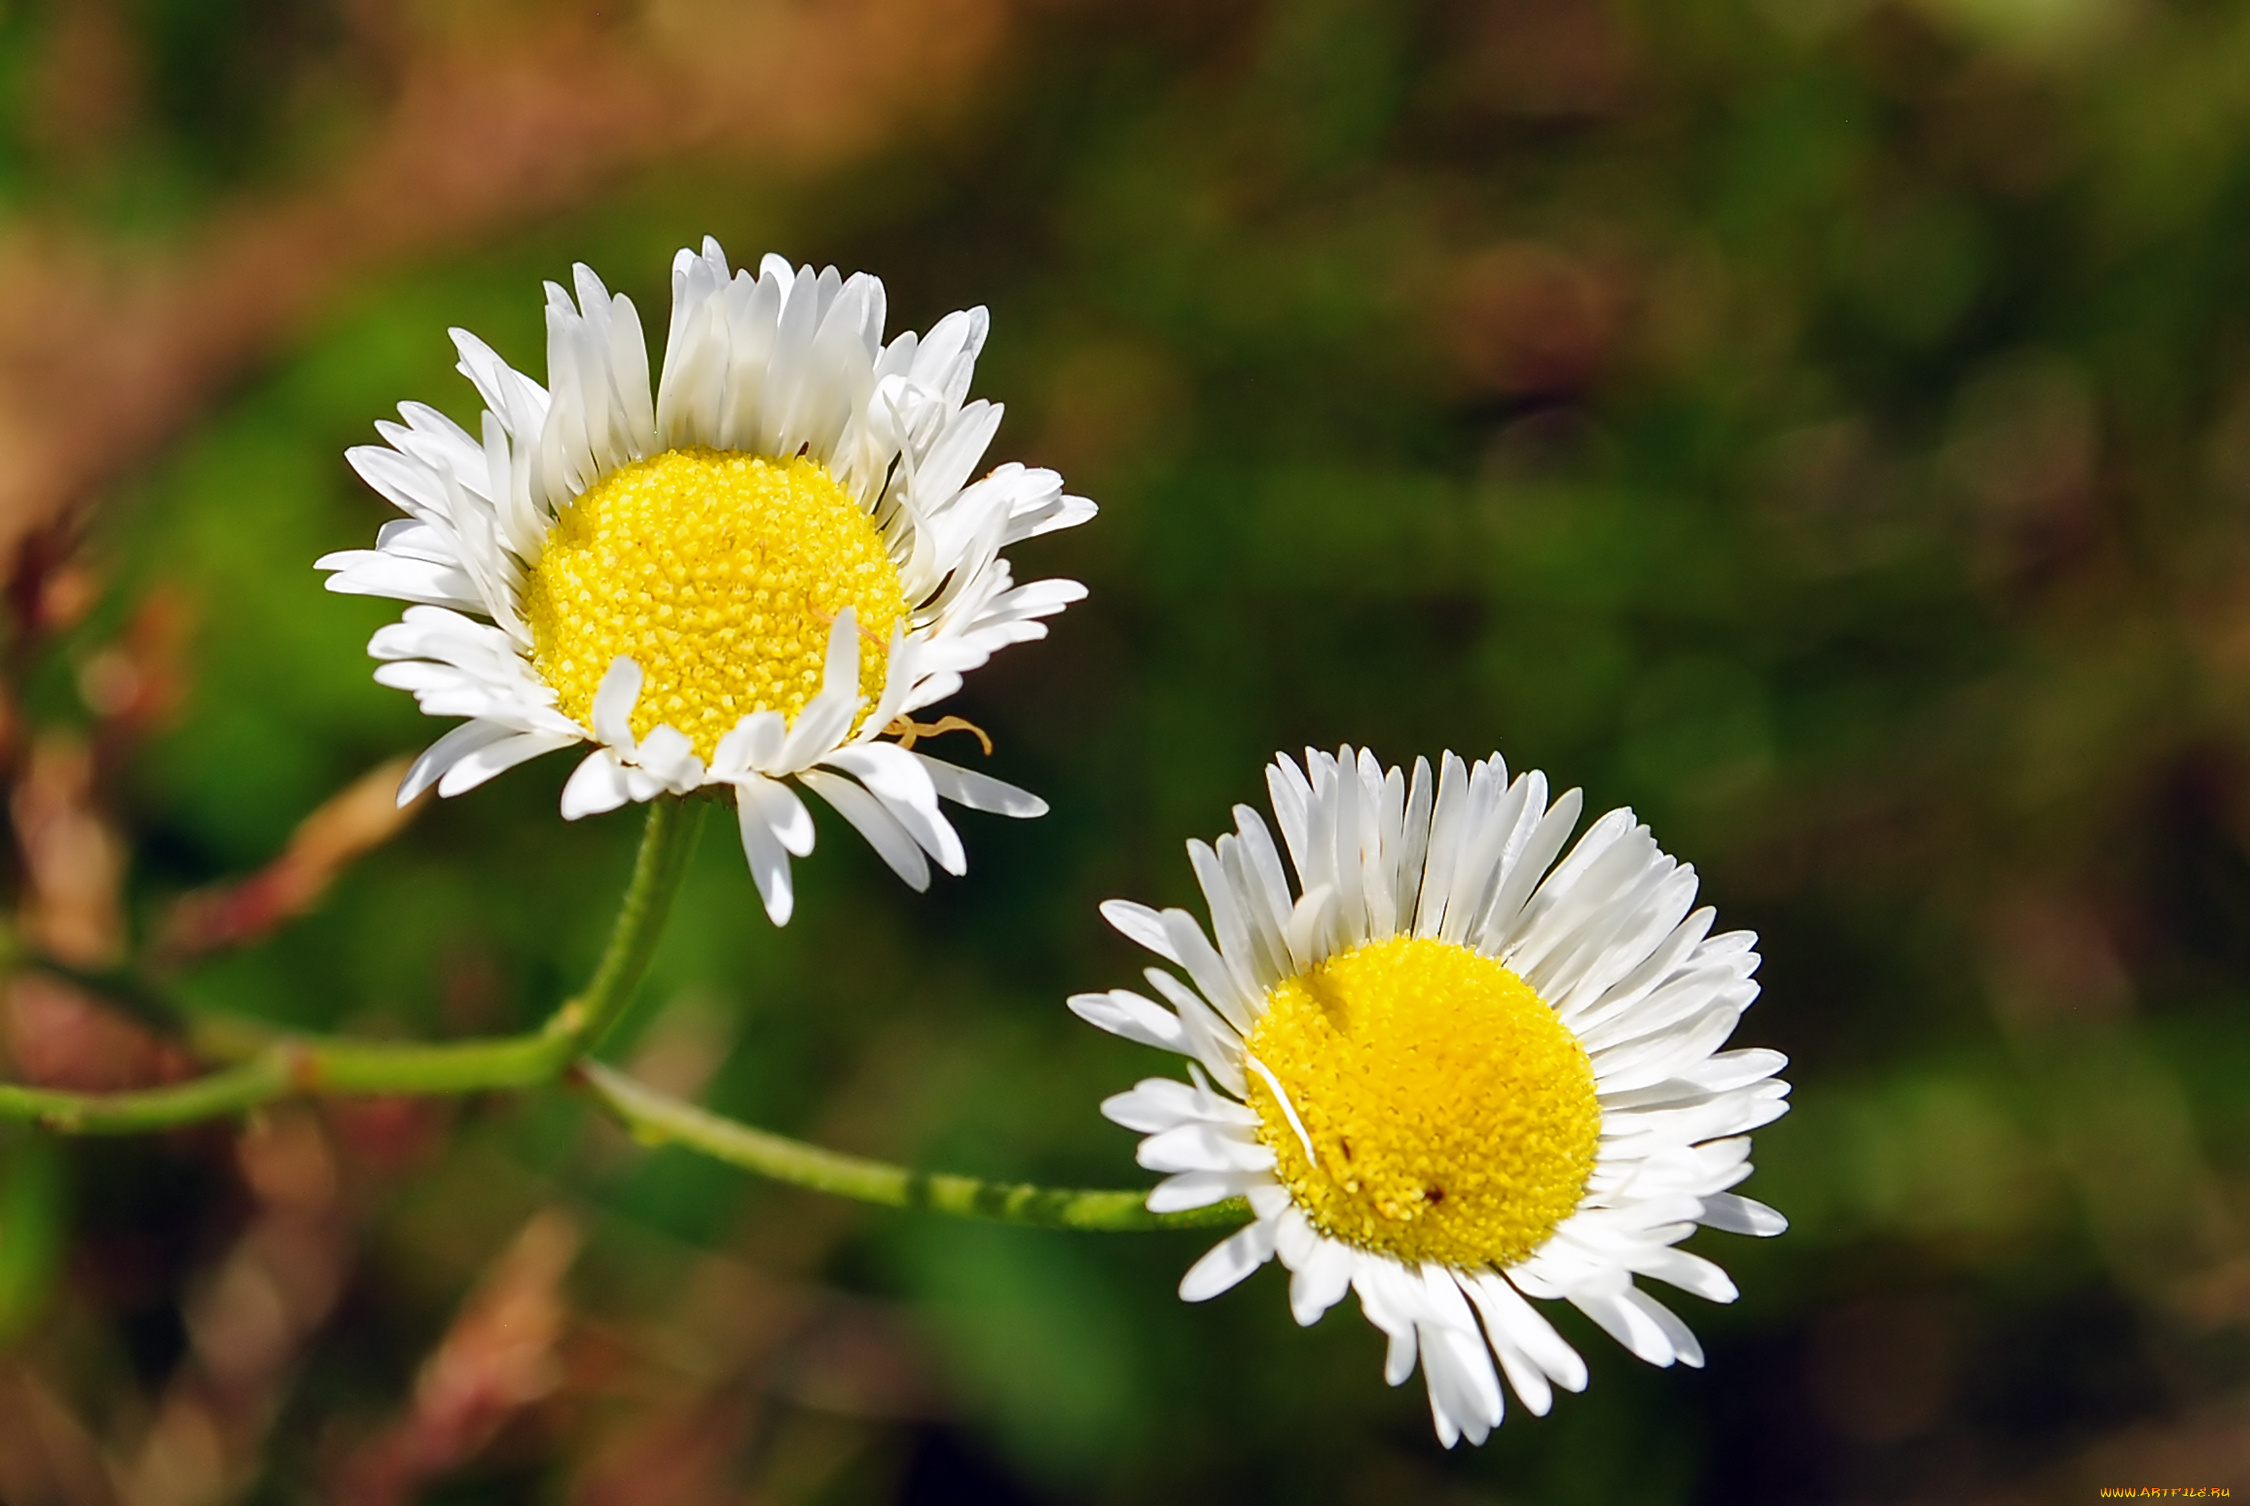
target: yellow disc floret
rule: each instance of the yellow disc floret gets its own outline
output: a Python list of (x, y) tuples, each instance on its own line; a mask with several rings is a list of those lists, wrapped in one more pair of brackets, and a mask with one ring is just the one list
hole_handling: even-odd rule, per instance
[(530, 574), (524, 599), (538, 673), (557, 691), (559, 710), (588, 726), (595, 692), (616, 656), (632, 656), (646, 676), (631, 722), (636, 738), (667, 722), (687, 735), (705, 760), (744, 714), (771, 708), (790, 722), (821, 689), (830, 630), (844, 608), (853, 608), (861, 635), (860, 688), (872, 704), (882, 693), (891, 631), (908, 610), (899, 576), (876, 526), (823, 466), (807, 458), (780, 460), (699, 447), (675, 450), (621, 467), (562, 509)]
[(1247, 1043), (1251, 1053), (1284, 1087), (1288, 1111), (1258, 1073), (1249, 1074), (1251, 1101), (1261, 1119), (1260, 1139), (1277, 1154), (1276, 1174), (1316, 1228), (1332, 1237), (1405, 1260), (1469, 1267), (1510, 1264), (1533, 1252), (1579, 1203), (1595, 1161), (1601, 1118), (1590, 1060), (1574, 1035), (1527, 983), (1499, 962), (1450, 943), (1399, 937), (1357, 947), (1275, 987)]

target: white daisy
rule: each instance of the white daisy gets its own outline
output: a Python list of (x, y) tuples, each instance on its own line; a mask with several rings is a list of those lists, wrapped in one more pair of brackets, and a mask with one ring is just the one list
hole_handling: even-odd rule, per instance
[(792, 783), (825, 797), (911, 886), (926, 887), (929, 859), (958, 875), (966, 859), (938, 799), (1018, 817), (1042, 814), (1044, 803), (1016, 788), (911, 750), (915, 736), (937, 730), (912, 721), (1003, 645), (1045, 636), (1044, 619), (1085, 594), (1073, 580), (1013, 584), (1003, 547), (1095, 515), (1053, 472), (1010, 463), (969, 481), (1002, 416), (999, 405), (965, 399), (989, 320), (981, 307), (882, 343), (886, 295), (879, 280), (765, 258), (757, 272), (731, 271), (717, 242), (675, 257), (670, 333), (652, 401), (648, 356), (635, 306), (578, 265), (575, 296), (547, 283), (548, 387), (513, 369), (473, 334), (453, 329), (460, 367), (486, 405), (476, 436), (418, 402), (347, 458), (368, 483), (409, 516), (382, 528), (375, 548), (324, 556), (329, 589), (416, 603), (370, 641), (380, 683), (411, 691), (427, 714), (469, 718), (425, 751), (399, 790), (402, 803), (432, 784), (454, 796), (531, 757), (586, 741), (595, 745), (561, 795), (568, 819), (707, 786), (733, 787), (744, 849), (770, 917), (785, 924), (793, 905), (788, 857), (812, 851), (813, 825)]
[(1276, 1254), (1291, 1272), (1292, 1313), (1309, 1326), (1350, 1289), (1389, 1342), (1387, 1380), (1397, 1386), (1421, 1363), (1440, 1440), (1481, 1442), (1504, 1415), (1496, 1364), (1525, 1406), (1544, 1415), (1555, 1387), (1583, 1389), (1586, 1365), (1526, 1298), (1567, 1300), (1644, 1361), (1701, 1365), (1703, 1353), (1686, 1325), (1633, 1281), (1648, 1276), (1720, 1302), (1737, 1294), (1721, 1268), (1676, 1246), (1699, 1225), (1761, 1236), (1784, 1230), (1779, 1213), (1728, 1190), (1750, 1173), (1748, 1132), (1786, 1112), (1779, 1052), (1718, 1049), (1758, 992), (1750, 933), (1709, 934), (1714, 912), (1694, 909), (1695, 871), (1665, 855), (1627, 809), (1603, 815), (1556, 866), (1582, 805), (1576, 789), (1550, 804), (1542, 773), (1510, 778), (1498, 754), (1469, 768), (1448, 752), (1433, 793), (1429, 762), (1417, 759), (1411, 781), (1349, 747), (1270, 766), (1268, 789), (1300, 886), (1293, 899), (1275, 844), (1256, 811), (1236, 806), (1237, 833), (1187, 845), (1218, 936), (1216, 948), (1190, 913), (1111, 900), (1101, 912), (1123, 934), (1186, 972), (1146, 971), (1170, 1009), (1126, 989), (1071, 998), (1073, 1011), (1114, 1034), (1189, 1057), (1192, 1083), (1152, 1078), (1102, 1104), (1106, 1117), (1143, 1134), (1139, 1164), (1171, 1175), (1148, 1195), (1152, 1211), (1185, 1210), (1245, 1196), (1255, 1218), (1189, 1269), (1180, 1296), (1200, 1302), (1228, 1289)]

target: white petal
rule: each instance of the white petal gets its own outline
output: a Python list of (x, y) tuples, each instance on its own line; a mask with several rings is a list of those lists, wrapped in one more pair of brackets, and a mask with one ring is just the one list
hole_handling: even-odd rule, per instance
[(966, 871), (965, 852), (958, 835), (938, 809), (936, 789), (914, 753), (889, 743), (866, 743), (837, 750), (821, 762), (854, 776), (873, 794), (925, 852), (947, 872), (958, 876)]
[[(1456, 892), (1455, 901), (1466, 905), (1469, 925), (1462, 938), (1488, 954), (1504, 955), (1523, 919), (1526, 903), (1576, 825), (1583, 806), (1582, 791), (1570, 789), (1541, 811), (1547, 788), (1544, 773), (1532, 771), (1516, 779), (1495, 806), (1495, 815), (1506, 821), (1514, 808), (1512, 824), (1506, 826), (1502, 856), (1494, 871), (1488, 899)], [(1449, 907), (1447, 925), (1451, 926), (1454, 911)]]
[(1748, 1048), (1715, 1054), (1689, 1073), (1689, 1079), (1706, 1091), (1719, 1092), (1754, 1084), (1768, 1078), (1787, 1067), (1788, 1059), (1782, 1052), (1761, 1048)]
[(1497, 1273), (1486, 1273), (1472, 1281), (1467, 1288), (1497, 1345), (1502, 1335), (1556, 1384), (1574, 1392), (1583, 1390), (1588, 1382), (1588, 1371), (1582, 1358), (1506, 1278)]
[(400, 807), (409, 803), (437, 781), (459, 760), (510, 735), (510, 729), (497, 723), (474, 720), (453, 728), (424, 750), (402, 779), (397, 798)]
[(1098, 908), (1099, 914), (1124, 936), (1175, 965), (1183, 964), (1168, 935), (1162, 916), (1150, 907), (1133, 901), (1114, 899), (1102, 903)]
[(1269, 1222), (1259, 1221), (1246, 1226), (1205, 1254), (1184, 1276), (1179, 1288), (1180, 1298), (1190, 1302), (1205, 1301), (1232, 1288), (1272, 1257), (1274, 1249), (1273, 1227)]
[(793, 893), (788, 854), (755, 797), (747, 789), (737, 787), (738, 827), (746, 858), (768, 917), (775, 926), (786, 925), (793, 914)]
[(798, 857), (810, 856), (815, 847), (815, 829), (811, 816), (800, 798), (783, 782), (752, 775), (738, 782), (738, 801), (747, 798), (754, 806), (788, 853)]
[(1104, 1117), (1127, 1128), (1153, 1134), (1191, 1123), (1218, 1123), (1254, 1127), (1259, 1121), (1255, 1110), (1211, 1092), (1207, 1086), (1198, 1086), (1168, 1078), (1143, 1079), (1132, 1089), (1104, 1100), (1100, 1107)]
[(947, 763), (917, 752), (913, 755), (919, 759), (939, 796), (968, 808), (1016, 818), (1034, 818), (1046, 814), (1048, 807), (1044, 799), (997, 779)]
[(928, 888), (929, 869), (920, 847), (902, 825), (874, 796), (840, 775), (809, 769), (798, 775), (798, 780), (828, 801), (868, 842), (901, 879), (918, 892)]
[(745, 715), (721, 740), (713, 752), (712, 771), (714, 777), (724, 778), (748, 770), (769, 773), (775, 771), (787, 731), (787, 723), (778, 711), (766, 710)]
[(1144, 969), (1144, 976), (1172, 1006), (1180, 1019), (1184, 1039), (1196, 1059), (1239, 1097), (1247, 1097), (1247, 1079), (1244, 1073), (1241, 1037), (1196, 991), (1159, 969)]
[(1577, 1291), (1566, 1294), (1569, 1301), (1635, 1356), (1658, 1367), (1670, 1367), (1679, 1357), (1665, 1327), (1649, 1309), (1653, 1304), (1632, 1300), (1640, 1295), (1629, 1286), (1616, 1293)]
[[(1436, 1427), (1442, 1442), (1451, 1447), (1450, 1431), (1466, 1437), (1473, 1444), (1481, 1444), (1501, 1419), (1505, 1405), (1490, 1353), (1473, 1319), (1466, 1316), (1466, 1304), (1461, 1304), (1466, 1327), (1449, 1322), (1419, 1324), (1418, 1335), (1424, 1374)], [(1451, 1276), (1438, 1270), (1436, 1279), (1450, 1284)]]
[(1349, 1247), (1314, 1233), (1314, 1245), (1305, 1259), (1294, 1265), (1290, 1293), (1292, 1315), (1300, 1326), (1311, 1326), (1350, 1289), (1355, 1259)]
[(1417, 1357), (1417, 1320), (1423, 1316), (1422, 1284), (1414, 1274), (1386, 1257), (1360, 1254), (1355, 1257), (1352, 1285), (1361, 1298), (1363, 1314), (1389, 1337), (1384, 1375), (1387, 1385), (1398, 1386), (1413, 1374)]
[(1169, 1173), (1194, 1172), (1270, 1171), (1274, 1164), (1273, 1152), (1255, 1139), (1251, 1127), (1192, 1122), (1149, 1135), (1137, 1148), (1136, 1161), (1146, 1169)]
[(345, 551), (322, 556), (315, 567), (335, 571), (324, 584), (333, 593), (375, 596), (481, 612), (491, 608), (473, 576), (457, 564), (433, 562), (373, 551)]
[[(1547, 1369), (1518, 1335), (1514, 1312), (1519, 1310), (1541, 1329), (1547, 1326), (1496, 1273), (1486, 1271), (1461, 1277), (1463, 1288), (1473, 1301), (1484, 1324), (1487, 1340), (1508, 1382), (1526, 1408), (1535, 1415), (1545, 1416), (1552, 1406), (1553, 1388)], [(1575, 1363), (1578, 1357), (1549, 1330), (1548, 1337)], [(1583, 1366), (1579, 1365), (1579, 1385), (1584, 1385)]]
[(1774, 1209), (1753, 1199), (1728, 1193), (1720, 1193), (1702, 1199), (1702, 1222), (1710, 1227), (1729, 1232), (1761, 1237), (1770, 1237), (1785, 1232), (1788, 1226), (1786, 1218)]
[(852, 719), (861, 702), (854, 681), (832, 682), (802, 708), (777, 754), (765, 771), (772, 774), (796, 773), (812, 765), (837, 748), (851, 729)]
[[(1261, 999), (1269, 981), (1260, 976), (1270, 968), (1260, 961), (1245, 896), (1238, 890), (1219, 851), (1198, 839), (1187, 843), (1191, 866), (1205, 895), (1222, 961), (1239, 997)], [(1231, 837), (1220, 838), (1232, 855), (1235, 845)]]
[(1297, 970), (1306, 970), (1325, 960), (1328, 954), (1326, 938), (1332, 927), (1335, 904), (1335, 891), (1328, 884), (1319, 884), (1301, 895), (1294, 905), (1286, 927), (1286, 940)]
[(1738, 1289), (1721, 1267), (1694, 1253), (1669, 1246), (1641, 1252), (1630, 1263), (1637, 1274), (1662, 1281), (1714, 1302), (1731, 1303), (1739, 1297)]
[(561, 795), (561, 812), (565, 819), (572, 820), (614, 809), (628, 802), (631, 796), (625, 770), (611, 749), (603, 747), (594, 750), (572, 774)]
[(1156, 1003), (1122, 988), (1105, 993), (1084, 993), (1071, 996), (1067, 1002), (1073, 1013), (1097, 1027), (1137, 1043), (1186, 1055), (1191, 1053), (1177, 1016)]
[(450, 518), (449, 498), (441, 478), (425, 464), (384, 446), (353, 446), (344, 453), (348, 465), (379, 494), (409, 515), (425, 520)]
[(572, 743), (575, 739), (550, 733), (529, 732), (516, 734), (482, 746), (463, 756), (446, 771), (439, 783), (439, 795), (448, 798), (463, 793), (523, 762)]
[(1254, 1186), (1270, 1184), (1270, 1175), (1258, 1172), (1189, 1172), (1168, 1177), (1148, 1194), (1144, 1205), (1152, 1212), (1173, 1212), (1205, 1207), (1232, 1197), (1244, 1196)]
[(635, 749), (635, 740), (630, 728), (630, 718), (643, 686), (644, 675), (640, 666), (630, 656), (618, 655), (611, 663), (597, 689), (593, 702), (591, 719), (595, 735), (607, 745), (628, 753)]
[(1638, 1309), (1659, 1327), (1681, 1364), (1700, 1369), (1705, 1363), (1705, 1355), (1698, 1340), (1686, 1324), (1654, 1297), (1635, 1287), (1623, 1293), (1623, 1299)]
[(1189, 912), (1178, 908), (1164, 911), (1161, 917), (1177, 958), (1204, 997), (1239, 1032), (1248, 1033), (1263, 1007), (1263, 995), (1252, 993), (1232, 971)]
[(684, 794), (703, 784), (705, 771), (702, 762), (693, 752), (693, 745), (687, 735), (666, 722), (657, 726), (635, 749), (633, 763), (671, 792)]

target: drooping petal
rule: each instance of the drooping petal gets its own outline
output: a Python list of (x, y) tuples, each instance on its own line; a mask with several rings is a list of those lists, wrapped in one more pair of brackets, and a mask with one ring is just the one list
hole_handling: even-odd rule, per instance
[(533, 758), (571, 744), (575, 738), (543, 732), (518, 732), (480, 746), (459, 757), (438, 781), (440, 796), (448, 798), (467, 792), (503, 772)]
[(567, 782), (561, 796), (561, 811), (565, 819), (572, 820), (614, 809), (628, 802), (632, 797), (625, 769), (612, 749), (602, 747), (594, 750), (578, 767)]
[(751, 776), (738, 781), (738, 798), (745, 798), (753, 804), (787, 853), (799, 857), (809, 856), (815, 848), (815, 829), (809, 812), (794, 791), (781, 781)]
[(1185, 1302), (1203, 1302), (1230, 1289), (1272, 1258), (1274, 1250), (1274, 1230), (1271, 1224), (1262, 1220), (1248, 1225), (1214, 1247), (1192, 1266), (1180, 1282), (1179, 1294)]
[(917, 891), (928, 888), (931, 873), (919, 845), (882, 803), (858, 785), (839, 775), (809, 769), (796, 777), (834, 807), (861, 835), (902, 880)]

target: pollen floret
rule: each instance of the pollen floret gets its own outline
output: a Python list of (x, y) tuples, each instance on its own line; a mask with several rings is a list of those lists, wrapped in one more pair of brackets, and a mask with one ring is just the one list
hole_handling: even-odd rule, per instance
[(966, 855), (938, 800), (1020, 817), (1041, 814), (1044, 803), (1016, 788), (883, 738), (953, 692), (1000, 647), (1045, 636), (1045, 619), (1085, 594), (1073, 580), (1014, 583), (1004, 548), (1095, 515), (1053, 472), (1010, 463), (970, 480), (1002, 417), (997, 405), (966, 397), (988, 322), (978, 308), (884, 342), (883, 284), (765, 257), (756, 271), (731, 269), (717, 242), (674, 258), (670, 328), (654, 392), (638, 311), (581, 264), (571, 289), (547, 285), (548, 385), (541, 386), (462, 329), (452, 336), (484, 407), (474, 434), (415, 402), (347, 459), (406, 518), (383, 527), (374, 548), (324, 556), (330, 590), (392, 597), (413, 604), (370, 642), (379, 682), (413, 692), (425, 713), (467, 719), (431, 745), (408, 773), (399, 796), (460, 794), (529, 758), (579, 743), (595, 744), (562, 793), (567, 819), (716, 784), (733, 789), (744, 849), (769, 916), (783, 924), (794, 906), (788, 859), (811, 852), (814, 829), (797, 789), (821, 794), (910, 885), (926, 886), (931, 862), (959, 874)]
[(1188, 913), (1111, 900), (1102, 912), (1121, 932), (1187, 974), (1147, 970), (1160, 1002), (1122, 988), (1069, 1000), (1080, 1017), (1127, 1039), (1189, 1057), (1190, 1083), (1154, 1077), (1102, 1104), (1107, 1118), (1141, 1133), (1140, 1164), (1168, 1175), (1147, 1197), (1152, 1211), (1188, 1210), (1242, 1197), (1252, 1220), (1197, 1261), (1180, 1283), (1186, 1301), (1216, 1297), (1277, 1256), (1289, 1270), (1292, 1313), (1310, 1325), (1350, 1291), (1389, 1342), (1385, 1377), (1396, 1386), (1421, 1366), (1439, 1439), (1481, 1442), (1504, 1415), (1501, 1378), (1535, 1414), (1588, 1380), (1584, 1362), (1527, 1299), (1568, 1301), (1644, 1361), (1701, 1365), (1703, 1352), (1685, 1323), (1635, 1283), (1649, 1277), (1719, 1302), (1736, 1295), (1723, 1270), (1678, 1245), (1699, 1226), (1761, 1236), (1783, 1231), (1780, 1214), (1730, 1190), (1750, 1174), (1748, 1132), (1786, 1111), (1779, 1052), (1719, 1049), (1757, 993), (1753, 936), (1711, 933), (1713, 911), (1694, 908), (1696, 874), (1664, 854), (1628, 810), (1601, 816), (1557, 863), (1581, 810), (1575, 789), (1550, 803), (1543, 774), (1510, 777), (1502, 759), (1417, 761), (1411, 777), (1349, 747), (1272, 764), (1267, 783), (1295, 884), (1262, 817), (1237, 805), (1235, 833), (1188, 846), (1217, 942)]
[(780, 462), (701, 447), (670, 452), (617, 469), (561, 511), (528, 578), (525, 603), (537, 673), (557, 692), (559, 710), (586, 723), (601, 679), (620, 654), (635, 659), (647, 677), (630, 722), (637, 739), (666, 723), (686, 733), (698, 757), (710, 762), (721, 738), (747, 714), (773, 709), (790, 725), (821, 690), (827, 642), (841, 613), (851, 610), (872, 651), (861, 654), (858, 691), (870, 706), (882, 698), (887, 642), (907, 610), (898, 575), (873, 524), (821, 465), (802, 457)]
[(1437, 1261), (1454, 1265), (1511, 1264), (1531, 1254), (1578, 1204), (1594, 1164), (1600, 1121), (1591, 1066), (1583, 1047), (1522, 979), (1497, 962), (1438, 940), (1395, 936), (1342, 953), (1274, 987), (1245, 1046), (1262, 1068), (1248, 1084), (1263, 1143), (1276, 1154), (1276, 1174), (1315, 1229), (1330, 1237), (1410, 1262)]

